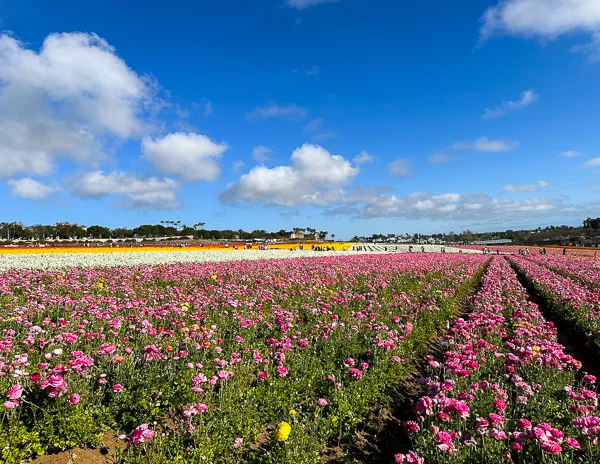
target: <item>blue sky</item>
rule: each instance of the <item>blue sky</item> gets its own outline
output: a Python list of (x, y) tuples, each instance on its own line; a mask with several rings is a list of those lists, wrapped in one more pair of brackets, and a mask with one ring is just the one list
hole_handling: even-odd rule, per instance
[(281, 0), (201, 2), (89, 2), (33, 0), (6, 0), (0, 4), (0, 158), (0, 219), (30, 224), (63, 221), (125, 227), (169, 219), (191, 224), (202, 221), (210, 228), (278, 229), (309, 225), (345, 237), (353, 234), (492, 230), (556, 224), (576, 224), (589, 215), (599, 215), (600, 4), (595, 0), (527, 0), (444, 2), (397, 2), (374, 0)]

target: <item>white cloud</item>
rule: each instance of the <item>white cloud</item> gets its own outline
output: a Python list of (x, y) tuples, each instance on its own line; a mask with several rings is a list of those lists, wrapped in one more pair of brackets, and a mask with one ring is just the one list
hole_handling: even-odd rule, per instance
[(375, 159), (375, 157), (371, 155), (367, 152), (363, 150), (357, 155), (353, 158), (353, 162), (358, 165), (366, 163), (373, 162)]
[(153, 177), (143, 178), (135, 174), (118, 171), (114, 171), (107, 174), (102, 171), (93, 171), (82, 176), (73, 182), (73, 192), (79, 197), (85, 199), (98, 199), (108, 196), (116, 195), (122, 199), (117, 204), (123, 208), (160, 210), (167, 209), (177, 209), (179, 205), (174, 190), (178, 188), (178, 184), (175, 180), (168, 178), (160, 179)]
[(141, 132), (144, 126), (139, 114), (155, 104), (153, 83), (133, 72), (105, 40), (93, 34), (66, 33), (49, 35), (44, 41), (39, 52), (28, 48), (13, 37), (5, 34), (0, 35), (0, 176), (11, 176), (18, 173), (45, 175), (52, 172), (55, 159), (70, 159), (80, 163), (100, 160), (102, 156), (101, 141), (107, 136), (126, 138)]
[(520, 99), (516, 101), (505, 101), (499, 106), (495, 108), (491, 109), (486, 108), (483, 117), (484, 120), (503, 116), (512, 111), (524, 108), (530, 105), (539, 99), (533, 90), (527, 90), (521, 94)]
[(362, 191), (354, 194), (344, 196), (339, 202), (342, 206), (326, 211), (327, 215), (347, 215), (364, 218), (387, 217), (399, 217), (411, 219), (457, 220), (490, 220), (495, 219), (508, 220), (521, 218), (542, 213), (549, 216), (559, 216), (576, 211), (576, 207), (565, 205), (563, 197), (549, 196), (516, 201), (512, 199), (498, 199), (482, 193), (461, 195), (456, 193), (451, 193), (434, 195), (430, 193), (418, 192), (402, 197), (395, 195), (371, 193)]
[(441, 164), (449, 162), (453, 159), (452, 158), (448, 153), (440, 152), (429, 155), (429, 163), (432, 164)]
[(299, 10), (305, 9), (314, 6), (329, 3), (334, 3), (340, 0), (287, 0), (288, 6)]
[(600, 166), (600, 157), (598, 157), (589, 160), (582, 165), (582, 167), (596, 167)]
[(282, 117), (292, 119), (301, 119), (305, 117), (307, 109), (299, 107), (295, 104), (291, 104), (286, 106), (279, 106), (278, 104), (271, 102), (264, 106), (255, 108), (255, 110), (247, 114), (247, 118), (250, 120), (255, 120)]
[(260, 145), (262, 146), (257, 146), (253, 148), (252, 152), (252, 156), (254, 160), (260, 163), (262, 163), (270, 159), (270, 155), (274, 152), (271, 148), (267, 147)]
[(388, 166), (389, 172), (395, 176), (404, 177), (411, 175), (412, 171), (411, 161), (405, 158), (401, 158), (391, 162)]
[(561, 152), (559, 155), (559, 156), (567, 158), (571, 158), (579, 156), (581, 154), (577, 151), (569, 150), (570, 151)]
[(535, 192), (550, 186), (548, 182), (541, 180), (534, 184), (507, 184), (503, 186), (503, 192), (519, 193), (530, 192)]
[(508, 151), (516, 148), (520, 145), (518, 141), (502, 140), (491, 140), (487, 137), (482, 137), (476, 140), (456, 143), (451, 147), (455, 150), (471, 150), (481, 152), (499, 152)]
[(321, 146), (305, 144), (293, 152), (291, 157), (292, 164), (288, 166), (279, 166), (272, 168), (261, 166), (254, 167), (248, 174), (243, 175), (237, 183), (229, 185), (221, 195), (221, 201), (229, 203), (241, 202), (255, 204), (271, 204), (291, 207), (302, 204), (321, 205), (328, 205), (334, 203), (344, 192), (340, 189), (358, 174), (360, 168), (352, 166), (350, 162), (340, 155), (333, 155)]
[(483, 41), (495, 35), (507, 35), (553, 39), (561, 35), (578, 32), (590, 35), (591, 40), (588, 45), (580, 46), (577, 50), (589, 53), (592, 59), (600, 59), (600, 2), (596, 0), (503, 0), (493, 7), (488, 8), (481, 19), (482, 24), (480, 33)]
[(14, 196), (36, 200), (42, 200), (61, 190), (59, 186), (55, 184), (51, 185), (47, 185), (28, 177), (24, 178), (18, 179), (10, 179), (8, 183), (11, 189), (11, 194)]
[(176, 132), (169, 134), (162, 138), (154, 139), (150, 137), (144, 137), (142, 141), (142, 157), (152, 162), (161, 173), (180, 176), (182, 179), (190, 181), (196, 180), (207, 181), (213, 181), (218, 178), (220, 171), (218, 160), (229, 147), (226, 143), (217, 144), (206, 136), (201, 134)]
[(241, 160), (237, 160), (233, 162), (232, 163), (232, 170), (237, 173), (241, 168), (245, 166), (245, 163)]
[(322, 118), (317, 118), (309, 122), (304, 126), (304, 130), (307, 132), (314, 132), (320, 130), (322, 130), (324, 126), (324, 119)]

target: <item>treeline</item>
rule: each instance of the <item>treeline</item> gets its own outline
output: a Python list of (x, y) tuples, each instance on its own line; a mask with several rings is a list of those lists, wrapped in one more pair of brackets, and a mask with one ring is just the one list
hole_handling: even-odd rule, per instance
[[(158, 237), (186, 237), (190, 236), (202, 240), (249, 240), (260, 239), (271, 240), (276, 239), (280, 240), (289, 239), (292, 233), (299, 234), (310, 234), (312, 239), (317, 231), (311, 228), (294, 228), (292, 232), (282, 229), (276, 232), (269, 232), (265, 230), (256, 230), (249, 232), (242, 229), (234, 230), (210, 230), (204, 228), (205, 223), (198, 223), (191, 226), (184, 224), (179, 221), (161, 221), (161, 224), (146, 224), (133, 228), (110, 228), (99, 225), (86, 226), (67, 222), (60, 222), (53, 225), (36, 225), (26, 226), (18, 222), (0, 222), (0, 240), (7, 241), (19, 240), (38, 241), (45, 241), (59, 239), (84, 240), (97, 239), (152, 239)], [(321, 231), (317, 233), (321, 239), (326, 239), (328, 231)]]

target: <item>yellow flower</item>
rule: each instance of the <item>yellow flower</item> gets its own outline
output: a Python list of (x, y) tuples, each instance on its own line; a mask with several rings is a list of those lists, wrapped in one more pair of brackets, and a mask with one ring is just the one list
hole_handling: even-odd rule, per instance
[(104, 288), (104, 284), (102, 283), (98, 283), (97, 288), (99, 289), (97, 290), (102, 290)]
[(278, 424), (278, 425), (275, 432), (275, 437), (277, 441), (285, 441), (288, 439), (291, 432), (291, 425), (286, 422), (282, 422)]
[(217, 279), (217, 275), (212, 275), (211, 278), (212, 280), (216, 280)]
[(338, 419), (338, 417), (337, 416), (333, 416), (331, 419), (331, 420), (334, 424), (337, 423)]
[(289, 415), (292, 416), (296, 415), (296, 411), (293, 409), (292, 409), (289, 411)]
[(187, 312), (189, 309), (189, 307), (187, 303), (183, 303), (185, 304), (182, 304), (181, 309), (185, 312)]

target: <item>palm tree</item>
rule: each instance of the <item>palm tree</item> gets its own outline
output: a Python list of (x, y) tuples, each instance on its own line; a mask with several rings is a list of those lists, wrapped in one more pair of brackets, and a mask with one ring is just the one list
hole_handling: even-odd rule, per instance
[(335, 241), (335, 234), (331, 234), (332, 240)]
[(181, 224), (181, 220), (177, 220), (179, 221), (176, 221), (177, 230), (178, 232)]

